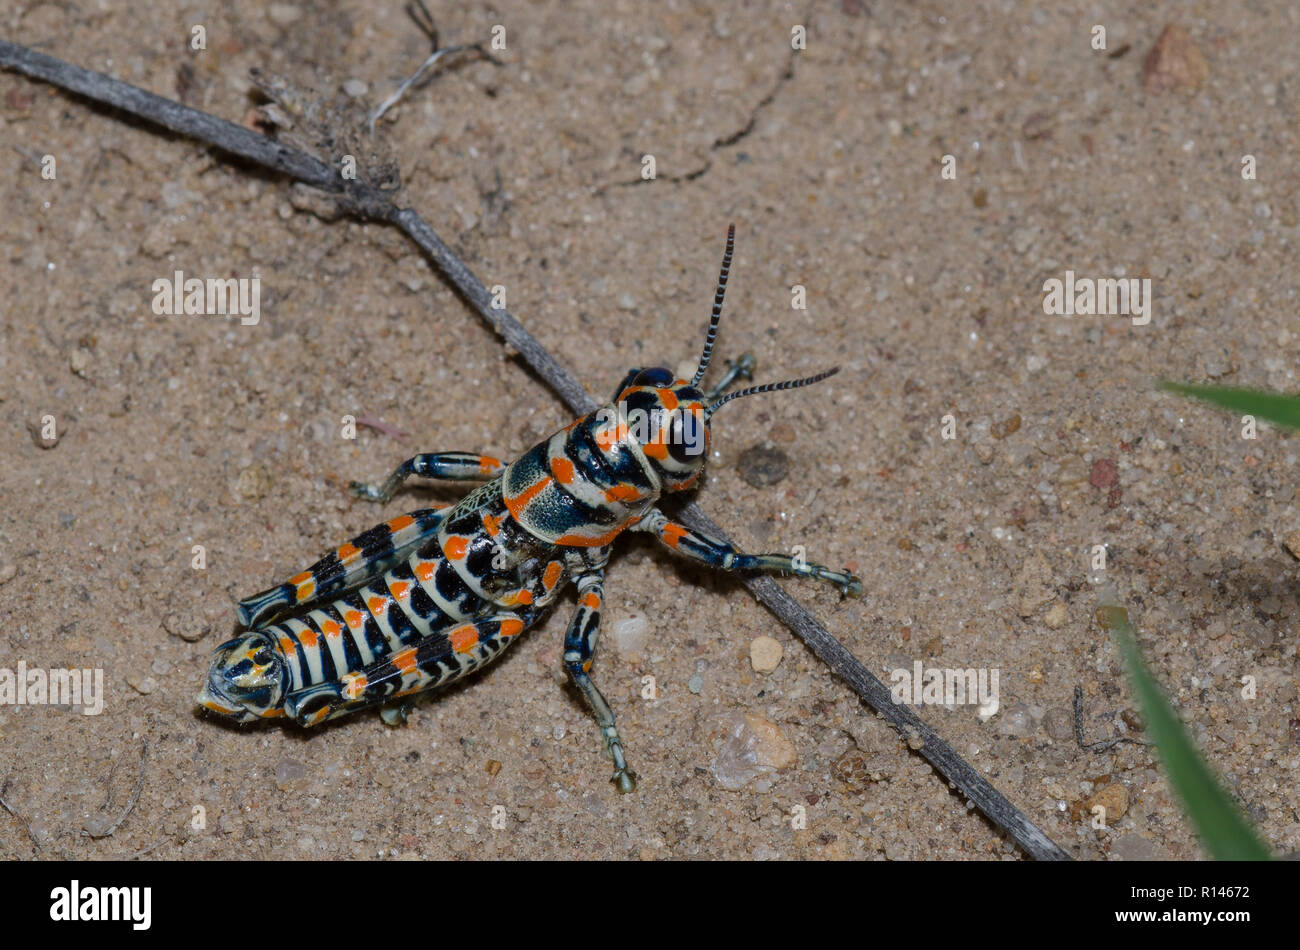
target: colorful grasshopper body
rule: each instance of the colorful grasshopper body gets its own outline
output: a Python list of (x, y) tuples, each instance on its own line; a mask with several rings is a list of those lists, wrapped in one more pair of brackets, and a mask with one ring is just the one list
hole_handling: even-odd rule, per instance
[(662, 493), (688, 490), (697, 483), (708, 455), (710, 417), (722, 404), (744, 395), (811, 384), (835, 372), (721, 394), (725, 388), (752, 368), (752, 358), (745, 357), (708, 393), (698, 388), (707, 369), (718, 325), (734, 244), (734, 227), (728, 240), (703, 356), (692, 381), (661, 368), (630, 370), (610, 404), (573, 422), (507, 465), (491, 457), (459, 452), (417, 455), (401, 465), (382, 486), (352, 484), (359, 497), (383, 503), (411, 475), (448, 480), (487, 480), (453, 507), (415, 511), (374, 527), (284, 583), (240, 602), (240, 618), (248, 632), (217, 647), (199, 704), (238, 721), (285, 716), (307, 727), (362, 707), (383, 703), (387, 722), (403, 720), (412, 696), (444, 685), (490, 662), (536, 621), (572, 581), (577, 587), (579, 605), (565, 637), (564, 664), (594, 712), (615, 768), (613, 782), (622, 793), (635, 789), (610, 707), (589, 677), (599, 628), (605, 566), (617, 535), (628, 529), (649, 532), (680, 554), (725, 570), (770, 570), (825, 579), (847, 593), (861, 593), (861, 583), (850, 574), (777, 554), (750, 555), (671, 521), (654, 506)]

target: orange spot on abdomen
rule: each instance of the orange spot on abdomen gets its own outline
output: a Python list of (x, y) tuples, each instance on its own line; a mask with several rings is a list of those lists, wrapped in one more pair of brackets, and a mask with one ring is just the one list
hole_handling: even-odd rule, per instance
[(476, 627), (472, 625), (465, 625), (455, 629), (450, 633), (449, 638), (454, 651), (460, 653), (467, 653), (477, 645), (479, 639)]

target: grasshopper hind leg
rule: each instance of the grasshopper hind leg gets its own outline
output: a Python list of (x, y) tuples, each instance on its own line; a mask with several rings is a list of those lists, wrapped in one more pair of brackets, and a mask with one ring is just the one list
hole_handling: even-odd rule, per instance
[(250, 629), (260, 626), (278, 614), (302, 608), (345, 593), (403, 560), (435, 533), (445, 514), (447, 506), (416, 510), (371, 528), (336, 550), (325, 555), (305, 570), (285, 582), (241, 600), (237, 608), (241, 624)]

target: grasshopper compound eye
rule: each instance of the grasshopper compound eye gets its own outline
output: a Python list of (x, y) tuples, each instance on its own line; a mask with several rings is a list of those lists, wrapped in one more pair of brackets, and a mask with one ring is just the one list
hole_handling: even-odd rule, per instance
[(702, 458), (706, 452), (707, 426), (701, 413), (679, 412), (673, 419), (668, 446), (668, 453), (677, 464), (686, 465)]
[(646, 387), (665, 387), (674, 381), (674, 374), (668, 369), (661, 367), (655, 367), (643, 370), (633, 379), (632, 385)]

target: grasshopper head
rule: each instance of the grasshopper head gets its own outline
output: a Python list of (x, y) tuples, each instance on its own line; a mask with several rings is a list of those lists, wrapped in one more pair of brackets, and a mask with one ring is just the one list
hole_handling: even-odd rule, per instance
[(662, 478), (665, 491), (679, 491), (692, 488), (704, 468), (711, 437), (710, 421), (714, 412), (727, 402), (758, 393), (798, 388), (818, 382), (838, 372), (838, 367), (809, 377), (748, 387), (723, 395), (724, 390), (739, 377), (749, 378), (754, 364), (753, 357), (747, 354), (741, 357), (717, 386), (707, 391), (700, 388), (709, 365), (718, 329), (734, 248), (735, 229), (733, 224), (729, 230), (703, 353), (692, 380), (678, 379), (672, 371), (661, 367), (631, 371), (616, 400), (624, 422)]

